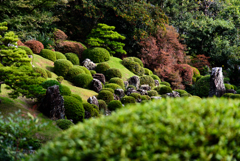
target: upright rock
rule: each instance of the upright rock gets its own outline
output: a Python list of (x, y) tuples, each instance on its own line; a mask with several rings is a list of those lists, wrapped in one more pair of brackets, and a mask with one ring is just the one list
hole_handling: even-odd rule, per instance
[(102, 84), (100, 80), (96, 79), (93, 79), (92, 82), (92, 88), (95, 92), (99, 93), (102, 88)]
[(128, 81), (124, 81), (124, 86), (126, 90), (129, 85)]
[(125, 94), (123, 89), (115, 89), (114, 94), (117, 94), (115, 95), (119, 96), (120, 100), (121, 99), (125, 96)]
[(104, 84), (105, 84), (106, 80), (104, 75), (100, 73), (95, 73), (97, 74), (93, 74), (92, 77), (99, 80), (100, 81)]
[(159, 81), (158, 80), (154, 80), (155, 82), (155, 86), (158, 87), (159, 85)]
[(99, 107), (99, 104), (97, 98), (94, 96), (90, 97), (89, 97), (87, 101), (88, 103), (93, 104), (94, 104)]
[(60, 119), (64, 119), (65, 117), (64, 99), (63, 98), (60, 93), (58, 84), (47, 88), (46, 94), (42, 101), (41, 106), (40, 104), (39, 110), (47, 116), (54, 120)]
[(220, 97), (225, 93), (226, 89), (225, 89), (223, 76), (222, 69), (221, 67), (214, 67), (216, 68), (212, 68), (212, 70), (210, 78), (210, 87), (209, 96), (211, 97), (215, 95), (215, 96)]
[(89, 59), (85, 59), (82, 63), (82, 67), (83, 66), (90, 70), (94, 70), (96, 66), (96, 64)]
[(131, 77), (130, 76), (128, 83), (129, 81), (129, 85), (133, 85), (137, 88), (135, 89), (139, 89), (140, 81), (139, 77), (135, 76)]

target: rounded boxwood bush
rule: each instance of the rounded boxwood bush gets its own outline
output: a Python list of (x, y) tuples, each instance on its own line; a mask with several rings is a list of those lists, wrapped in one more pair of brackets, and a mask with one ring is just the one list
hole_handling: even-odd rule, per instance
[(175, 89), (174, 91), (178, 92), (181, 97), (182, 97), (183, 94), (188, 94), (188, 92), (184, 90), (180, 89)]
[(96, 111), (98, 110), (94, 108), (94, 105), (87, 102), (88, 103), (83, 103), (83, 106), (86, 112), (87, 110), (91, 115), (91, 117), (98, 117), (99, 115), (98, 111)]
[(110, 79), (115, 77), (122, 78), (122, 75), (119, 69), (113, 68), (108, 69), (105, 73), (105, 76), (107, 80), (111, 80)]
[(150, 76), (155, 80), (156, 80), (160, 81), (158, 82), (161, 83), (161, 79), (156, 75), (155, 76), (154, 74)]
[(98, 99), (99, 107), (99, 111), (103, 113), (105, 113), (105, 112), (107, 109), (107, 105), (105, 101), (100, 99)]
[(93, 47), (95, 48), (90, 48), (83, 51), (82, 58), (84, 60), (88, 58), (89, 59), (95, 63), (98, 63), (108, 61), (110, 59), (110, 55), (108, 51), (109, 50), (104, 49), (106, 48), (97, 47)]
[[(215, 99), (205, 99), (201, 100), (192, 98), (187, 99), (165, 99), (144, 104), (132, 105), (122, 108), (116, 113), (112, 113), (111, 116), (88, 120), (83, 124), (79, 124), (72, 127), (67, 131), (61, 134), (53, 141), (48, 143), (35, 154), (32, 159), (33, 161), (44, 160), (111, 160), (149, 160), (153, 161), (162, 160), (174, 160), (181, 161), (200, 160), (204, 161), (211, 160), (240, 160), (238, 140), (240, 115), (239, 110), (239, 100)], [(123, 156), (123, 147), (129, 147), (125, 149)]]
[(55, 52), (49, 49), (42, 49), (40, 53), (41, 56), (54, 62), (56, 61), (56, 56)]
[(97, 74), (96, 73), (96, 71), (94, 70), (90, 70), (91, 75)]
[(110, 66), (105, 62), (97, 64), (96, 68), (95, 69), (97, 73), (101, 73), (105, 74), (105, 73), (109, 68), (110, 70)]
[(65, 59), (66, 60), (67, 59), (65, 55), (63, 53), (56, 51), (55, 50), (56, 60), (61, 59)]
[(48, 70), (46, 68), (45, 72), (46, 71), (48, 78), (52, 78), (52, 73)]
[(224, 83), (226, 84), (224, 84), (225, 86), (226, 91), (227, 90), (231, 89), (235, 89), (234, 88), (232, 85)]
[(134, 88), (132, 89), (136, 90), (136, 87), (133, 85), (129, 85), (127, 88), (127, 89), (130, 88)]
[(71, 95), (71, 91), (70, 88), (64, 85), (62, 85), (61, 91), (61, 95), (71, 96), (69, 95)]
[(197, 96), (204, 97), (208, 97), (210, 89), (210, 75), (206, 75), (208, 76), (204, 76), (199, 79), (196, 83), (195, 86), (195, 91)]
[(122, 87), (117, 84), (113, 83), (108, 83), (107, 85), (106, 83), (104, 87), (106, 88), (110, 88), (114, 90), (115, 91), (117, 89), (122, 89)]
[(150, 96), (146, 95), (141, 95), (141, 98), (142, 102), (146, 100), (151, 100)]
[(114, 93), (114, 90), (111, 88), (103, 88), (99, 91), (103, 91), (106, 90), (112, 92), (110, 93)]
[(117, 84), (122, 87), (123, 90), (125, 86), (124, 87), (124, 83), (122, 79), (120, 78), (111, 78), (109, 81), (109, 83), (113, 83)]
[(142, 96), (138, 93), (131, 93), (130, 96), (134, 97), (136, 99), (140, 99), (141, 97)]
[(78, 75), (79, 74), (85, 74), (85, 71), (77, 66), (73, 66), (68, 72), (66, 78), (70, 81), (72, 81), (74, 77)]
[(161, 82), (160, 85), (163, 85), (171, 87), (170, 83), (166, 82)]
[(76, 66), (79, 68), (85, 71), (85, 74), (87, 74), (91, 76), (93, 75), (91, 73), (86, 67), (82, 66)]
[(139, 64), (140, 64), (141, 67), (143, 67), (143, 63), (139, 58), (135, 57), (129, 57), (131, 58), (136, 62)]
[(71, 61), (73, 65), (79, 65), (79, 60), (78, 55), (77, 55), (73, 53), (65, 53), (65, 58), (66, 56), (67, 60)]
[(127, 105), (125, 104), (134, 103), (135, 104), (136, 103), (136, 99), (135, 98), (131, 96), (127, 96), (125, 95), (121, 100), (122, 104)]
[(122, 63), (126, 68), (132, 72), (137, 75), (142, 76), (145, 72), (144, 68), (137, 62), (136, 62), (131, 58), (133, 57), (126, 57), (128, 58), (124, 58), (122, 62)]
[(97, 98), (105, 101), (107, 105), (110, 101), (114, 100), (114, 96), (112, 92), (105, 90), (101, 91), (100, 91), (97, 97)]
[(114, 100), (110, 101), (108, 105), (108, 109), (111, 111), (116, 111), (114, 110), (118, 109), (122, 107), (122, 105), (121, 101), (117, 100)]
[(24, 46), (18, 46), (18, 48), (25, 50), (27, 55), (33, 55), (33, 54), (32, 50), (28, 47)]
[(140, 85), (147, 84), (153, 88), (155, 86), (155, 82), (153, 78), (150, 76), (141, 76), (140, 79)]
[(164, 86), (160, 88), (158, 92), (160, 95), (168, 93), (171, 93), (172, 91), (171, 87), (167, 86)]
[(158, 94), (159, 93), (155, 90), (151, 90), (147, 92), (149, 94), (147, 95), (151, 97), (152, 96), (157, 96)]
[(153, 75), (153, 73), (150, 69), (146, 68), (144, 68), (145, 74), (146, 75)]
[(48, 80), (44, 81), (41, 85), (42, 87), (46, 89), (51, 86), (56, 85), (60, 86), (58, 87), (62, 86), (58, 81), (54, 80)]
[(69, 128), (74, 125), (70, 120), (64, 119), (60, 119), (56, 121), (57, 126), (61, 129), (64, 130), (68, 129)]
[(73, 81), (74, 85), (75, 85), (82, 88), (89, 88), (91, 87), (91, 83), (93, 79), (93, 77), (87, 74), (79, 74), (73, 78)]
[(71, 96), (77, 99), (82, 102), (82, 99), (79, 95), (75, 94), (71, 94)]
[(46, 70), (42, 68), (38, 67), (33, 67), (33, 71), (37, 72), (38, 73), (42, 75), (40, 76), (46, 79), (48, 78), (48, 76)]
[(73, 65), (69, 60), (62, 59), (58, 59), (60, 60), (56, 60), (54, 63), (54, 71), (58, 76), (62, 76), (65, 77), (70, 69), (74, 66)]

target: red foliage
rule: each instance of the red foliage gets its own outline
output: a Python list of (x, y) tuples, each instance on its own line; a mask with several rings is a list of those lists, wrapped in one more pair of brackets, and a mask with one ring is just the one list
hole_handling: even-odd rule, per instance
[(28, 40), (30, 41), (26, 41), (24, 44), (30, 48), (33, 52), (33, 53), (38, 54), (39, 54), (42, 49), (44, 49), (44, 47), (42, 43), (36, 40)]
[(54, 34), (54, 38), (57, 42), (57, 40), (63, 41), (67, 39), (69, 37), (61, 30), (57, 29), (53, 34)]
[(191, 64), (192, 66), (197, 68), (200, 72), (201, 73), (205, 72), (204, 71), (204, 67), (206, 66), (209, 66), (210, 68), (210, 62), (209, 64), (208, 59), (211, 57), (207, 57), (203, 54), (201, 55), (197, 55), (195, 59), (194, 57), (191, 61)]
[(24, 43), (20, 42), (22, 41), (20, 40), (17, 41), (17, 46), (26, 46), (27, 47)]
[(180, 75), (182, 79), (182, 84), (185, 85), (190, 85), (192, 84), (193, 70), (191, 66), (187, 64), (176, 64), (178, 65), (174, 65), (175, 70), (178, 70)]

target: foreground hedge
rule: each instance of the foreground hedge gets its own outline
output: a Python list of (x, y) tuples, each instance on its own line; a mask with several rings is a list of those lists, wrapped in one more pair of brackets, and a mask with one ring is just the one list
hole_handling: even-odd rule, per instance
[(190, 98), (169, 99), (157, 101), (153, 101), (148, 103), (127, 106), (118, 110), (110, 116), (96, 119), (91, 119), (72, 127), (50, 142), (36, 153), (32, 160), (40, 161), (49, 160), (53, 161), (64, 160), (66, 161), (75, 160), (152, 160), (178, 161), (185, 160), (202, 160), (206, 161), (213, 160), (240, 160), (240, 118), (239, 105), (240, 101), (223, 99), (196, 99)]

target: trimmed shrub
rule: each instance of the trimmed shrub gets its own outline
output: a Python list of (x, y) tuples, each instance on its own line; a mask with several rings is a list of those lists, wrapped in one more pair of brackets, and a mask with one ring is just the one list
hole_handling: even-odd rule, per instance
[(97, 97), (99, 99), (101, 99), (105, 101), (107, 105), (110, 101), (114, 100), (114, 96), (112, 92), (105, 90), (101, 91), (100, 91)]
[(49, 70), (45, 69), (46, 73), (47, 73), (47, 77), (50, 78), (52, 78), (52, 74)]
[(117, 77), (118, 78), (111, 78), (109, 81), (109, 83), (113, 83), (117, 84), (122, 87), (123, 90), (125, 88), (124, 83), (122, 79)]
[(126, 57), (128, 58), (124, 58), (122, 62), (123, 65), (129, 70), (135, 74), (139, 76), (142, 76), (145, 72), (144, 68), (137, 62), (134, 61), (132, 57)]
[(240, 94), (234, 94), (230, 95), (230, 98), (235, 99), (240, 99)]
[(55, 52), (49, 49), (42, 49), (39, 55), (41, 55), (41, 56), (54, 62), (56, 61), (56, 56)]
[(98, 63), (108, 61), (110, 58), (110, 53), (105, 48), (97, 47), (93, 47), (95, 48), (90, 48), (83, 51), (82, 60), (85, 60), (87, 58), (94, 62), (94, 63)]
[(146, 68), (144, 68), (145, 74), (146, 75), (153, 75), (153, 73), (150, 69)]
[(195, 86), (195, 92), (197, 96), (204, 97), (208, 97), (210, 89), (210, 75), (205, 76), (201, 77), (196, 83)]
[(108, 69), (105, 73), (105, 76), (107, 80), (111, 80), (110, 79), (115, 77), (122, 78), (122, 75), (119, 69), (113, 68)]
[(155, 86), (155, 82), (153, 78), (150, 76), (141, 76), (140, 79), (140, 85), (147, 84), (153, 88)]
[(114, 100), (110, 101), (108, 105), (108, 109), (111, 111), (116, 111), (114, 110), (118, 109), (122, 107), (122, 105), (121, 101), (117, 100)]
[(183, 94), (188, 94), (188, 92), (184, 90), (180, 89), (175, 89), (174, 91), (178, 92), (181, 97), (182, 97)]
[(48, 77), (46, 70), (42, 68), (38, 67), (33, 67), (33, 71), (35, 71), (37, 73), (41, 74), (41, 77), (45, 78), (46, 80)]
[(224, 83), (226, 84), (224, 84), (225, 86), (226, 91), (227, 90), (231, 89), (235, 89), (234, 88), (232, 85)]
[(73, 53), (66, 53), (65, 55), (67, 59), (67, 60), (71, 61), (73, 65), (79, 65), (80, 63), (79, 64), (79, 59), (77, 55)]
[(91, 83), (93, 79), (93, 77), (87, 74), (79, 74), (73, 78), (73, 81), (74, 85), (75, 85), (82, 88), (87, 88), (87, 89), (91, 87)]
[(188, 98), (200, 99), (201, 101), (202, 98), (198, 96), (192, 96)]
[(24, 44), (29, 47), (32, 51), (33, 53), (38, 54), (40, 53), (43, 48), (44, 50), (44, 46), (40, 41), (34, 40), (29, 40), (24, 43)]
[(61, 129), (63, 130), (67, 130), (69, 128), (74, 125), (70, 120), (64, 119), (60, 119), (56, 121), (57, 126)]
[(71, 81), (73, 80), (73, 78), (79, 74), (85, 74), (85, 71), (81, 68), (78, 67), (80, 66), (73, 66), (68, 72), (66, 78)]
[(107, 109), (107, 105), (105, 101), (100, 99), (98, 100), (99, 106), (99, 111), (103, 113), (105, 113), (105, 112)]
[(62, 59), (58, 59), (60, 60), (56, 60), (54, 63), (54, 71), (58, 76), (62, 76), (65, 77), (70, 69), (74, 66), (73, 65), (70, 61)]
[(155, 76), (154, 74), (150, 76), (155, 80), (156, 80), (160, 81), (158, 82), (161, 83), (161, 79), (156, 75)]
[(136, 62), (139, 64), (140, 64), (141, 67), (143, 67), (143, 63), (139, 58), (135, 57), (129, 57), (131, 58)]
[(157, 96), (158, 94), (159, 93), (155, 90), (151, 90), (146, 92), (149, 94), (147, 95), (151, 97), (152, 96)]
[(109, 68), (110, 70), (110, 66), (105, 62), (97, 64), (96, 68), (95, 69), (97, 73), (100, 73), (105, 74), (105, 73)]
[(60, 88), (61, 85), (58, 81), (54, 80), (48, 80), (44, 81), (41, 85), (43, 88), (48, 89), (46, 88), (50, 87), (54, 85), (58, 85)]
[(160, 85), (163, 85), (171, 87), (170, 83), (166, 82), (161, 82)]
[(98, 117), (99, 115), (99, 114), (97, 110), (98, 109), (95, 109), (93, 104), (87, 103), (83, 103), (83, 106), (86, 112), (87, 110), (91, 115), (91, 117)]
[(164, 86), (160, 88), (158, 92), (160, 95), (168, 93), (171, 93), (172, 91), (171, 87), (167, 86)]
[(56, 79), (60, 84), (64, 79), (64, 77), (60, 76), (59, 75)]
[(233, 95), (233, 93), (226, 93), (224, 94), (220, 97), (229, 98), (230, 98), (231, 95)]
[(62, 85), (61, 91), (61, 95), (71, 96), (71, 92), (70, 88), (64, 85)]
[(125, 104), (134, 103), (135, 104), (136, 103), (136, 99), (135, 98), (131, 96), (127, 96), (125, 95), (121, 100), (122, 104), (127, 105)]
[(111, 88), (103, 88), (99, 91), (105, 91), (103, 90), (110, 91), (112, 93), (114, 93), (114, 90)]
[(200, 73), (198, 69), (194, 67), (192, 67), (193, 71), (193, 77), (199, 77), (200, 75)]
[(82, 102), (82, 99), (79, 95), (75, 94), (71, 94), (71, 96), (77, 99)]
[(85, 71), (85, 74), (87, 74), (91, 76), (93, 75), (91, 73), (86, 67), (82, 66), (76, 66)]
[(20, 48), (24, 50), (25, 50), (27, 55), (33, 55), (33, 53), (31, 49), (29, 47), (25, 46), (18, 46), (18, 48)]
[(117, 84), (113, 83), (108, 83), (107, 85), (106, 83), (104, 87), (106, 88), (110, 88), (114, 90), (115, 91), (117, 89), (122, 89), (122, 87)]
[(140, 99), (141, 97), (142, 96), (138, 93), (131, 93), (130, 96), (134, 97), (136, 99)]
[(67, 60), (67, 59), (63, 53), (59, 52), (56, 51), (55, 53), (56, 57), (56, 60), (60, 59), (64, 59)]
[(188, 93), (184, 93), (180, 96), (183, 97), (191, 97), (192, 95)]
[(85, 111), (83, 107), (82, 102), (71, 96), (63, 96), (64, 100), (65, 115), (66, 115), (68, 119), (72, 119), (74, 123), (81, 122), (84, 120), (85, 115)]
[(97, 74), (96, 73), (96, 71), (94, 70), (90, 70), (91, 75)]
[(127, 89), (130, 88), (134, 88), (132, 89), (136, 90), (136, 87), (133, 85), (129, 85), (127, 88)]
[(146, 95), (141, 95), (141, 98), (142, 102), (146, 100), (151, 100), (150, 96)]

